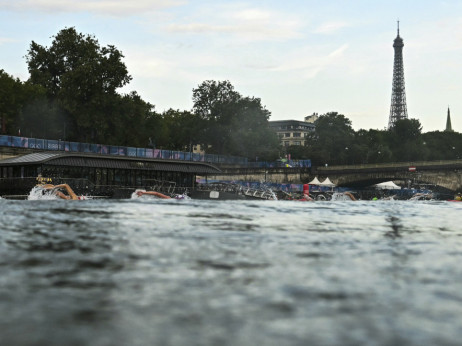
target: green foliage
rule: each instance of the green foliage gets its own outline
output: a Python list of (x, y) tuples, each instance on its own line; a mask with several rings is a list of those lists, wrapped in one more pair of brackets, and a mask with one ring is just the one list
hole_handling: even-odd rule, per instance
[(269, 127), (270, 112), (262, 105), (260, 98), (244, 97), (237, 92), (229, 81), (222, 81), (218, 82), (209, 80), (199, 85), (193, 92), (193, 112), (206, 122), (206, 125), (201, 144), (208, 148), (208, 151), (221, 154), (246, 156), (251, 158), (256, 157), (263, 159), (276, 157), (279, 142), (276, 135)]
[(389, 145), (393, 154), (393, 161), (414, 161), (423, 159), (421, 132), (422, 127), (419, 121), (415, 119), (403, 119), (396, 122), (392, 129), (389, 132)]
[(326, 163), (335, 164), (343, 164), (350, 163), (350, 148), (354, 138), (354, 131), (351, 126), (351, 121), (343, 115), (336, 112), (330, 112), (319, 117), (315, 123), (316, 127), (315, 133), (308, 138), (308, 146), (312, 154), (311, 158), (314, 164), (321, 165)]
[(127, 84), (131, 79), (122, 60), (123, 56), (114, 46), (101, 47), (96, 39), (92, 36), (77, 33), (74, 27), (61, 30), (55, 37), (50, 48), (44, 47), (32, 41), (26, 58), (30, 75), (31, 83), (44, 87), (50, 99), (58, 104), (67, 115), (70, 131), (69, 139), (78, 139), (86, 141), (100, 142), (107, 138), (109, 121), (114, 114), (111, 108), (111, 103), (115, 101), (117, 89)]
[(159, 146), (173, 150), (190, 151), (193, 145), (201, 142), (202, 132), (206, 121), (198, 115), (187, 111), (182, 111), (170, 109), (162, 114), (162, 120), (164, 129), (163, 132), (169, 134), (159, 139)]
[(4, 132), (10, 134), (18, 134), (20, 129), (22, 134), (30, 134), (30, 128), (32, 124), (51, 135), (54, 135), (57, 129), (52, 126), (46, 124), (48, 119), (52, 117), (53, 109), (51, 109), (45, 96), (46, 90), (39, 86), (34, 85), (29, 82), (23, 82), (9, 75), (0, 69), (0, 116), (5, 127)]
[[(456, 133), (430, 133), (422, 135), (422, 127), (419, 121), (415, 119), (406, 119), (398, 121), (390, 131), (368, 130), (360, 130), (356, 132), (352, 130), (350, 121), (342, 115), (337, 113), (329, 113), (320, 116), (316, 123), (315, 133), (308, 138), (308, 143), (306, 147), (310, 150), (304, 155), (311, 158), (315, 165), (331, 164), (359, 164), (406, 161), (414, 161), (436, 159), (453, 158), (458, 156), (457, 148), (462, 149), (461, 135)], [(445, 150), (438, 149), (445, 148)]]
[(354, 152), (353, 163), (359, 164), (364, 163), (378, 163), (390, 161), (392, 156), (389, 146), (389, 132), (371, 129), (369, 130), (360, 130), (355, 133), (355, 138), (353, 146), (356, 150)]
[(22, 107), (23, 85), (19, 79), (15, 79), (2, 70), (0, 70), (0, 117), (2, 118), (0, 125), (1, 132), (9, 133), (13, 133), (15, 131), (14, 127), (16, 118)]
[(462, 159), (462, 134), (455, 132), (446, 132), (435, 131), (422, 134), (422, 147), (426, 155), (424, 160), (445, 160)]
[(98, 125), (100, 129), (104, 129), (104, 143), (115, 145), (119, 145), (141, 147), (147, 147), (149, 143), (149, 138), (155, 135), (156, 130), (151, 130), (156, 128), (159, 116), (154, 111), (154, 106), (146, 102), (135, 92), (123, 96), (115, 95), (103, 99), (107, 102), (102, 103), (104, 115), (98, 118), (102, 123)]
[(290, 154), (290, 158), (293, 160), (299, 160), (309, 158), (311, 158), (310, 151), (307, 146), (294, 145), (292, 145), (285, 148), (285, 153)]

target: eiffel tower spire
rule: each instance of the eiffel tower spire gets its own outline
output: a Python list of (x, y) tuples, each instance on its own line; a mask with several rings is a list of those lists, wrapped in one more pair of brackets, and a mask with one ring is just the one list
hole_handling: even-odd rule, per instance
[(447, 117), (446, 126), (445, 132), (453, 132), (451, 121), (450, 114), (450, 110), (448, 105)]
[(394, 41), (393, 45), (394, 49), (394, 60), (393, 77), (392, 90), (391, 105), (388, 125), (389, 129), (393, 127), (396, 121), (408, 118), (407, 111), (405, 89), (404, 75), (403, 60), (403, 55), (402, 53), (404, 45), (403, 40), (400, 36), (399, 27), (399, 20), (397, 23), (397, 36)]

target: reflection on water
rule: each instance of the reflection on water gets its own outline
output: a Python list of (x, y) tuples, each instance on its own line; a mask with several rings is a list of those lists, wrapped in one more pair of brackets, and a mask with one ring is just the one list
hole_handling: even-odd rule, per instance
[(156, 200), (139, 198), (134, 200), (42, 201), (0, 201), (0, 307), (5, 313), (0, 316), (0, 339), (4, 345), (221, 345), (402, 345), (457, 345), (462, 336), (459, 320), (462, 310), (462, 232), (458, 224), (461, 208), (458, 203), (393, 201), (357, 202), (346, 201), (305, 203), (285, 201), (232, 201)]

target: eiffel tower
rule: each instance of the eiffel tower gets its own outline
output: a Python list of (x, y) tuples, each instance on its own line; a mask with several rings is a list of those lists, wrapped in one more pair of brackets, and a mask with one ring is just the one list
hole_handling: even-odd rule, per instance
[(394, 41), (393, 45), (394, 49), (394, 59), (393, 78), (392, 89), (391, 106), (390, 111), (388, 129), (392, 128), (397, 121), (403, 119), (408, 119), (407, 111), (405, 89), (404, 75), (403, 60), (403, 55), (402, 53), (404, 45), (403, 40), (399, 34), (399, 22), (398, 20), (397, 35)]

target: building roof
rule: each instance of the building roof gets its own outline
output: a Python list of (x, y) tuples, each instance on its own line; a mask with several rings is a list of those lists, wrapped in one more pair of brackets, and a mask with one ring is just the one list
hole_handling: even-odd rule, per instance
[(272, 126), (270, 125), (291, 124), (300, 124), (307, 125), (311, 127), (312, 127), (316, 126), (312, 123), (304, 121), (296, 120), (277, 120), (273, 121), (269, 121), (269, 125)]
[(34, 153), (0, 160), (0, 166), (8, 166), (41, 164), (45, 164), (61, 166), (105, 168), (128, 169), (171, 171), (200, 174), (215, 173), (221, 172), (219, 168), (209, 163), (201, 162), (175, 160), (157, 159), (134, 157), (127, 157), (91, 154), (59, 152), (44, 152), (42, 153)]
[[(269, 127), (273, 129), (274, 130), (286, 131), (287, 130), (302, 130), (311, 131), (315, 129), (315, 124), (310, 122), (294, 120), (278, 120), (276, 121), (269, 121)], [(291, 127), (293, 128), (288, 128), (286, 127)]]

